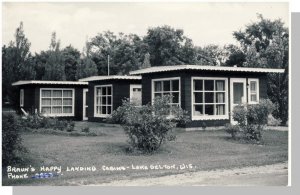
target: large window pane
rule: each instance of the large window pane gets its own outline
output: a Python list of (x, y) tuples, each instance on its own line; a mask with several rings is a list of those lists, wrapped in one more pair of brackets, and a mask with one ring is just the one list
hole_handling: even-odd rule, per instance
[(62, 97), (62, 91), (60, 90), (54, 90), (53, 93), (53, 97)]
[(195, 116), (199, 116), (203, 115), (203, 105), (195, 105), (194, 108), (194, 114)]
[(216, 80), (216, 91), (225, 91), (225, 81), (221, 80)]
[(53, 98), (52, 106), (53, 105), (62, 105), (62, 99), (61, 98), (57, 99), (59, 98)]
[(214, 105), (205, 105), (205, 114), (208, 115), (214, 115)]
[(163, 90), (166, 91), (170, 91), (170, 81), (163, 81)]
[(51, 98), (42, 98), (42, 106), (45, 105), (51, 105)]
[(55, 114), (61, 114), (62, 112), (62, 107), (52, 107), (52, 113)]
[(225, 104), (221, 104), (223, 105), (216, 105), (216, 115), (224, 115), (225, 113)]
[(102, 94), (100, 95), (104, 95), (103, 96), (107, 94), (106, 91), (107, 88), (106, 87), (102, 87)]
[(216, 103), (225, 103), (225, 92), (217, 92), (216, 95)]
[(107, 95), (112, 95), (111, 88), (112, 87), (107, 87)]
[(194, 80), (194, 90), (202, 91), (203, 89), (203, 80)]
[(66, 107), (63, 107), (63, 112), (66, 113), (72, 113), (72, 107), (68, 106), (64, 106)]
[(214, 89), (214, 80), (205, 80), (204, 87), (205, 85), (205, 90), (208, 91), (213, 91)]
[(203, 103), (203, 92), (195, 92), (194, 95), (194, 102), (197, 103)]
[(214, 103), (214, 92), (205, 92), (205, 103)]
[(155, 81), (154, 83), (155, 87), (154, 91), (155, 89), (155, 92), (159, 92), (163, 90), (162, 89), (161, 82), (159, 81)]
[(161, 97), (163, 95), (160, 93), (156, 93), (154, 94), (155, 98), (157, 97)]
[(172, 99), (172, 103), (179, 103), (179, 92), (175, 92), (177, 93), (172, 93), (173, 98)]
[(63, 97), (72, 97), (72, 91), (70, 90), (64, 90), (63, 93)]
[(179, 80), (172, 80), (172, 91), (179, 91)]
[(41, 112), (44, 114), (50, 114), (51, 112), (51, 107), (42, 107)]
[(242, 102), (242, 97), (244, 96), (243, 92), (244, 94), (243, 89), (243, 83), (233, 83), (234, 97), (233, 96), (234, 100), (234, 104), (241, 104)]
[(70, 98), (66, 99), (66, 97), (63, 101), (63, 105), (72, 105), (72, 99)]
[(51, 97), (51, 90), (42, 90), (42, 97)]

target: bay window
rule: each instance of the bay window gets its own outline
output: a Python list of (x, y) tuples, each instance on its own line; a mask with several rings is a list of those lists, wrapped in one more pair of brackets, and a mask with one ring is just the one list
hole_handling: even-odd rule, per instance
[(227, 78), (219, 78), (193, 77), (192, 80), (192, 119), (215, 119), (228, 118), (228, 114), (227, 85)]
[(74, 116), (74, 89), (62, 89), (58, 88), (54, 89), (52, 88), (50, 89), (46, 88), (40, 90), (40, 112), (45, 115), (52, 116)]
[(112, 85), (102, 85), (98, 86), (95, 86), (95, 114), (93, 115), (100, 117), (106, 117), (112, 113), (113, 106), (112, 97)]

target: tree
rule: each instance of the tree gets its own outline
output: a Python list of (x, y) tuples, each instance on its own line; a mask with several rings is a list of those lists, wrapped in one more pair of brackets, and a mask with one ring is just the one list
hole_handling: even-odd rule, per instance
[(63, 60), (65, 68), (66, 80), (71, 81), (75, 81), (76, 79), (76, 70), (78, 65), (80, 61), (80, 55), (81, 55), (79, 51), (70, 45), (69, 45), (60, 52), (62, 52)]
[(258, 15), (259, 21), (251, 24), (247, 25), (245, 31), (237, 31), (233, 33), (234, 37), (239, 41), (244, 52), (246, 56), (243, 66), (252, 67), (281, 68), (285, 69), (284, 74), (268, 74), (268, 96), (278, 107), (274, 112), (276, 118), (281, 118), (282, 124), (286, 124), (288, 117), (288, 67), (289, 45), (289, 40), (288, 29), (284, 27), (284, 23), (279, 19), (272, 21), (268, 19), (264, 19), (262, 15)]
[(197, 60), (197, 64), (204, 65), (221, 66), (225, 64), (226, 57), (224, 48), (217, 45), (212, 44), (202, 47), (197, 47), (196, 50)]
[(20, 26), (16, 30), (15, 37), (15, 41), (11, 41), (8, 46), (4, 45), (2, 48), (2, 96), (3, 96), (2, 100), (5, 102), (10, 102), (14, 104), (18, 101), (15, 88), (12, 88), (11, 84), (19, 80), (25, 80), (34, 79), (36, 74), (35, 73), (34, 63), (32, 63), (33, 58), (30, 53), (30, 45), (31, 45), (29, 41), (26, 37), (24, 33), (23, 24), (24, 23), (20, 22)]
[(142, 39), (138, 35), (132, 34), (126, 35), (120, 32), (117, 36), (112, 32), (108, 31), (98, 34), (97, 36), (93, 37), (89, 43), (91, 47), (89, 54), (92, 60), (96, 63), (98, 70), (99, 75), (108, 75), (108, 57), (109, 55), (110, 74), (128, 74), (130, 70), (135, 70), (140, 68), (143, 62), (144, 56), (147, 51), (147, 45), (143, 43)]
[(76, 79), (79, 79), (91, 76), (96, 76), (98, 73), (97, 67), (93, 60), (87, 57), (81, 59), (77, 66), (76, 75)]
[(43, 77), (43, 80), (54, 80), (61, 81), (66, 80), (65, 67), (64, 63), (64, 59), (61, 51), (60, 50), (60, 43), (59, 39), (57, 42), (56, 38), (56, 34), (54, 31), (52, 34), (50, 46), (48, 51), (47, 52), (49, 56), (46, 61), (45, 66), (45, 73)]
[(227, 58), (224, 65), (227, 66), (235, 66), (242, 67), (244, 62), (246, 61), (246, 56), (242, 50), (242, 49), (235, 45), (231, 44), (227, 45), (225, 45), (224, 48)]
[(194, 64), (196, 55), (192, 40), (184, 36), (184, 31), (181, 29), (174, 29), (169, 26), (163, 26), (161, 27), (149, 28), (147, 34), (144, 38), (144, 42), (148, 45), (149, 49), (150, 57), (150, 62), (152, 66), (172, 65), (185, 64)]
[(146, 53), (144, 57), (144, 60), (142, 65), (141, 68), (146, 68), (151, 67), (150, 58), (150, 54), (148, 53)]
[(84, 48), (83, 54), (83, 58), (81, 59), (77, 65), (76, 72), (76, 78), (77, 80), (83, 78), (91, 76), (95, 76), (98, 75), (97, 65), (95, 63), (91, 58), (90, 55), (91, 46), (89, 42), (86, 42), (86, 46)]

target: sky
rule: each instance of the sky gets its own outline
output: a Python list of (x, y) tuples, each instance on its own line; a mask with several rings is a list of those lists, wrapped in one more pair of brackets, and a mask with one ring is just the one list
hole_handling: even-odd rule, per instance
[(7, 44), (14, 39), (15, 30), (19, 25), (22, 20), (23, 22), (25, 35), (31, 43), (31, 52), (38, 52), (49, 49), (52, 32), (56, 32), (57, 37), (61, 42), (61, 47), (72, 45), (80, 51), (82, 51), (86, 41), (91, 38), (104, 31), (109, 30), (116, 33), (121, 32), (127, 34), (132, 33), (142, 36), (146, 36), (148, 28), (166, 25), (176, 28), (183, 29), (185, 35), (193, 40), (194, 45), (203, 46), (210, 44), (216, 44), (220, 45), (229, 44), (237, 44), (232, 35), (233, 31), (244, 29), (246, 25), (257, 21), (257, 13), (262, 14), (266, 18), (274, 20), (279, 18), (284, 22), (286, 27), (289, 27), (289, 9), (287, 3), (211, 3), (196, 2), (188, 3), (181, 2), (173, 3), (169, 2), (151, 3), (152, 2), (144, 3), (140, 2), (132, 3), (66, 3), (16, 3), (11, 2), (2, 4), (2, 45)]

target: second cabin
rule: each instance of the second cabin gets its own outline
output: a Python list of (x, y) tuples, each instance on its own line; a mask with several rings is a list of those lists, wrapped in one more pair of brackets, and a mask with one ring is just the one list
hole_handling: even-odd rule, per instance
[(142, 101), (142, 97), (141, 76), (118, 76), (116, 75), (112, 76), (94, 76), (78, 80), (81, 82), (89, 82), (88, 89), (88, 94), (87, 98), (88, 112), (87, 116), (89, 121), (99, 122), (103, 122), (112, 112), (122, 105), (122, 101), (125, 99), (130, 99), (130, 101), (135, 101), (136, 105), (141, 105)]

